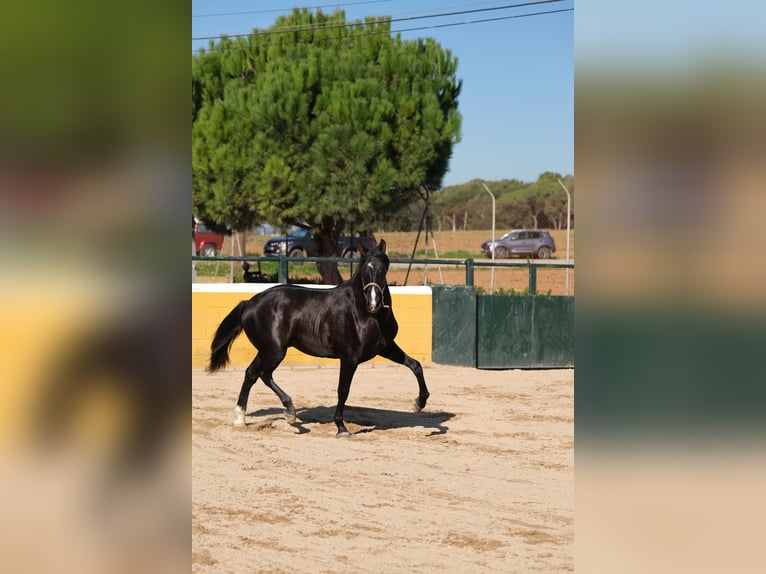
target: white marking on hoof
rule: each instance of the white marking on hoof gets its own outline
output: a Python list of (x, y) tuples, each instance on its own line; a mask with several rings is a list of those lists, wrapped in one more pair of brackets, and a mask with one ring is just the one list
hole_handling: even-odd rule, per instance
[(245, 410), (238, 406), (234, 409), (237, 414), (237, 416), (234, 422), (234, 426), (246, 426), (245, 417)]

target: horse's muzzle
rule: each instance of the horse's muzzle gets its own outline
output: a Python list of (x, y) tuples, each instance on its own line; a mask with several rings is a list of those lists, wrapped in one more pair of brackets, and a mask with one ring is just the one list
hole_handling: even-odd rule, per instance
[(370, 314), (377, 314), (384, 308), (383, 291), (381, 287), (376, 283), (369, 283), (364, 288), (364, 292), (367, 310)]

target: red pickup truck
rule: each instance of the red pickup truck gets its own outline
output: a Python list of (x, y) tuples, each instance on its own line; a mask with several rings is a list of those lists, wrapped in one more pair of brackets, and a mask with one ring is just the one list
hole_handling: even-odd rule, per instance
[(221, 251), (223, 246), (224, 235), (214, 232), (209, 229), (198, 219), (193, 219), (193, 236), (196, 254), (201, 256), (210, 257), (218, 255)]

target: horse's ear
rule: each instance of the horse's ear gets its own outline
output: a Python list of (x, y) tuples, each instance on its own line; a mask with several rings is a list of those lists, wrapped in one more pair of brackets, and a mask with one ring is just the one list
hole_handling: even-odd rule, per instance
[(381, 239), (378, 246), (379, 250), (383, 253), (386, 253), (386, 243), (384, 239)]

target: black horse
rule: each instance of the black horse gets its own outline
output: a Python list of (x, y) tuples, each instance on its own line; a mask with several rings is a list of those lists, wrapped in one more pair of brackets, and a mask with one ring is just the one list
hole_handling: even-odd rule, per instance
[(369, 251), (363, 249), (357, 270), (349, 280), (327, 290), (290, 285), (275, 286), (237, 305), (221, 322), (212, 341), (208, 372), (212, 373), (227, 365), (230, 345), (243, 329), (258, 353), (246, 370), (236, 409), (238, 414), (235, 424), (243, 425), (250, 389), (259, 377), (279, 398), (285, 408), (288, 422), (295, 423), (296, 415), (292, 399), (273, 381), (272, 374), (285, 356), (287, 348), (292, 346), (311, 356), (340, 359), (340, 374), (337, 392), (338, 400), (334, 417), (338, 438), (350, 436), (343, 422), (343, 413), (353, 377), (358, 365), (379, 355), (410, 368), (418, 379), (419, 393), (413, 407), (416, 412), (423, 409), (429, 396), (420, 363), (406, 354), (394, 341), (398, 328), (391, 306), (391, 295), (385, 278), (389, 265), (385, 241), (381, 240), (379, 244)]

